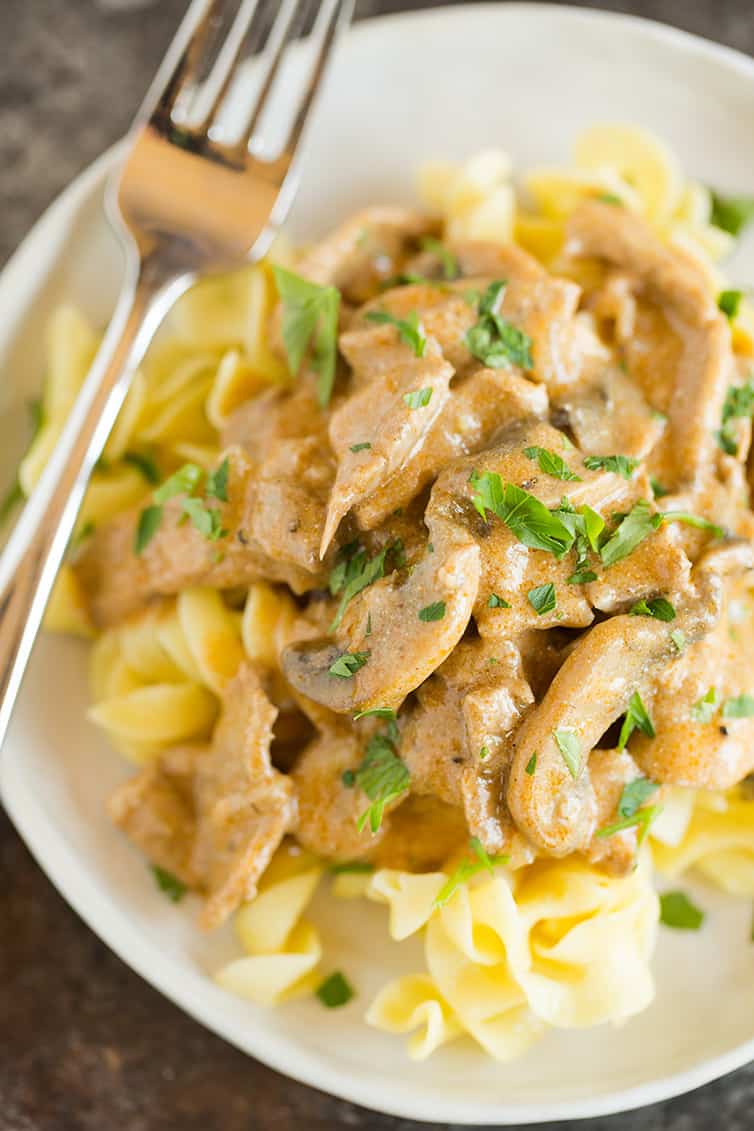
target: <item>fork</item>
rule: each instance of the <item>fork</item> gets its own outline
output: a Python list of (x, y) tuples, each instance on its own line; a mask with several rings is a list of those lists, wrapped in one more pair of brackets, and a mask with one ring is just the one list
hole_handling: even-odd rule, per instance
[[(193, 0), (131, 129), (129, 150), (120, 170), (111, 175), (105, 193), (105, 208), (125, 251), (125, 280), (111, 322), (52, 457), (0, 558), (0, 745), (4, 739), (22, 679), (90, 478), (148, 345), (174, 302), (201, 274), (227, 270), (261, 258), (287, 214), (296, 191), (301, 142), (336, 43), (352, 16), (352, 0), (241, 0), (229, 11), (228, 0)], [(314, 11), (313, 60), (282, 146), (271, 156), (263, 156), (264, 142), (260, 127), (291, 42), (301, 34)], [(265, 52), (260, 88), (237, 137), (220, 137), (221, 116), (241, 63), (259, 48)], [(236, 14), (208, 66), (223, 21)], [(191, 107), (200, 109), (198, 122), (189, 117)], [(275, 12), (268, 34), (263, 29)]]

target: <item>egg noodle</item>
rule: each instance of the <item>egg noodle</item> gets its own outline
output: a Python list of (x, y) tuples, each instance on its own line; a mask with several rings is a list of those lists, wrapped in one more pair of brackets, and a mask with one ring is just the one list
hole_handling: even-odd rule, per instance
[[(284, 650), (301, 638), (301, 586), (275, 576), (246, 583), (191, 583), (108, 620), (96, 614), (77, 555), (115, 516), (154, 507), (158, 486), (187, 466), (195, 468), (183, 530), (211, 519), (211, 498), (232, 500), (237, 465), (224, 463), (222, 435), (244, 404), (292, 382), (274, 327), (279, 294), (270, 261), (221, 279), (203, 281), (179, 301), (137, 375), (82, 505), (71, 558), (60, 571), (45, 627), (91, 639), (91, 718), (122, 756), (138, 768), (137, 787), (113, 800), (113, 817), (152, 858), (164, 889), (178, 899), (186, 886), (212, 892), (203, 921), (210, 926), (233, 912), (240, 956), (215, 973), (219, 985), (256, 1003), (274, 1006), (296, 995), (318, 993), (324, 1005), (338, 1006), (353, 994), (347, 973), (334, 975), (307, 909), (318, 885), (328, 885), (336, 897), (368, 900), (384, 906), (389, 936), (398, 942), (418, 933), (423, 940), (424, 967), (385, 986), (365, 1011), (369, 1025), (408, 1038), (408, 1053), (418, 1059), (460, 1036), (470, 1036), (491, 1056), (504, 1062), (523, 1053), (550, 1028), (569, 1029), (621, 1021), (645, 1008), (654, 996), (651, 961), (660, 916), (655, 874), (674, 882), (691, 870), (735, 897), (754, 897), (754, 806), (743, 784), (656, 789), (641, 757), (647, 795), (621, 805), (615, 841), (638, 853), (636, 866), (612, 869), (582, 852), (495, 852), (467, 833), (412, 868), (410, 850), (400, 867), (364, 848), (370, 829), (362, 829), (353, 863), (334, 868), (304, 838), (297, 842), (287, 755), (258, 765), (275, 801), (262, 800), (265, 837), (253, 825), (258, 882), (247, 880), (238, 860), (218, 862), (222, 806), (244, 807), (245, 769), (231, 765), (206, 778), (198, 802), (202, 866), (176, 842), (176, 828), (190, 821), (185, 791), (198, 749), (233, 739), (223, 704), (240, 686), (259, 714), (238, 724), (269, 729), (277, 707), (292, 733), (273, 732), (280, 746), (299, 747), (319, 724), (314, 683), (304, 689), (306, 726), (290, 712), (292, 670), (280, 661)], [(754, 356), (754, 308), (727, 284), (718, 265), (735, 243), (708, 188), (685, 177), (673, 152), (644, 129), (595, 125), (576, 138), (572, 164), (527, 170), (514, 188), (510, 159), (492, 148), (461, 162), (432, 162), (419, 170), (418, 191), (443, 247), (476, 240), (495, 248), (516, 244), (548, 270), (590, 291), (602, 277), (595, 256), (568, 257), (569, 225), (580, 207), (595, 200), (642, 219), (664, 245), (680, 250), (716, 301), (720, 292), (737, 295), (729, 312), (733, 349), (742, 365)], [(22, 494), (32, 491), (65, 423), (98, 344), (97, 334), (74, 307), (58, 309), (49, 327), (47, 372), (36, 434), (19, 469)], [(591, 308), (593, 324), (611, 317), (617, 337), (632, 335), (631, 298), (616, 275), (612, 310)], [(654, 725), (662, 744), (663, 700), (658, 693), (651, 722), (633, 698), (631, 750), (644, 750)], [(330, 751), (338, 720), (323, 729), (317, 754), (353, 784), (356, 763)], [(545, 574), (528, 596), (546, 628), (561, 631)], [(422, 327), (397, 312), (369, 331), (383, 340), (396, 324), (404, 351)], [(365, 721), (367, 738), (395, 751), (392, 710)], [(691, 926), (696, 909), (683, 893), (676, 893), (676, 913), (662, 914), (670, 926)], [(728, 610), (731, 633), (752, 612), (744, 586)], [(735, 410), (725, 420), (734, 454), (751, 412)], [(451, 616), (449, 599), (422, 606), (418, 620), (430, 622)], [(295, 273), (302, 259), (281, 241), (270, 258)], [(581, 756), (568, 725), (555, 732), (564, 759)], [(406, 788), (398, 781), (383, 807), (395, 825), (401, 816), (393, 798)], [(546, 755), (538, 745), (525, 765), (532, 782)], [(366, 648), (342, 656), (346, 666), (367, 668)], [(485, 617), (510, 607), (505, 593), (490, 597)], [(712, 695), (695, 710), (700, 721), (721, 708)], [(425, 382), (441, 398), (443, 377), (438, 368)], [(340, 517), (368, 494), (344, 496)], [(642, 623), (656, 627), (663, 607), (656, 605)], [(744, 693), (722, 710), (734, 720)], [(422, 400), (410, 378), (403, 400)], [(530, 448), (543, 470), (545, 443)], [(221, 554), (224, 533), (208, 525)], [(369, 820), (379, 825), (384, 811), (371, 806)], [(554, 466), (569, 462), (565, 442)], [(535, 407), (540, 385), (524, 395)], [(488, 662), (504, 663), (502, 644)], [(396, 542), (382, 544), (383, 565)], [(451, 674), (443, 703), (455, 694)], [(527, 684), (520, 710), (533, 701)], [(206, 475), (204, 496), (193, 485)], [(668, 534), (669, 553), (682, 554)], [(332, 855), (348, 860), (348, 845)], [(485, 642), (484, 617), (475, 612)]]

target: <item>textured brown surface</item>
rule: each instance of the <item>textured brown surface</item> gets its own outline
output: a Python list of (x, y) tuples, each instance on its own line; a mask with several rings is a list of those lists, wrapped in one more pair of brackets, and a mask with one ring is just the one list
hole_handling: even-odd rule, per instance
[[(37, 867), (5, 817), (0, 812), (0, 1131), (316, 1131), (344, 1128), (396, 1131), (418, 1125), (369, 1113), (289, 1081), (234, 1050), (198, 1026), (129, 971), (70, 911)], [(0, 262), (7, 257), (43, 208), (74, 175), (123, 132), (185, 6), (185, 0), (158, 0), (139, 11), (117, 12), (112, 0), (0, 0)], [(603, 1131), (698, 1131), (720, 1128), (736, 1131), (754, 1127), (754, 1066), (684, 1098), (630, 1115), (558, 1126)], [(629, 11), (673, 23), (750, 52), (754, 51), (754, 5), (745, 0), (645, 0), (627, 4), (605, 2), (589, 5)], [(359, 16), (431, 5), (390, 0), (360, 0)]]

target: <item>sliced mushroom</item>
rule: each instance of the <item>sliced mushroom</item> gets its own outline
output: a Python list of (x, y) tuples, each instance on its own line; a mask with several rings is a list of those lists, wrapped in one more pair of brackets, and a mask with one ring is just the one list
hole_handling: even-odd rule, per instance
[[(380, 487), (419, 451), (432, 426), (447, 401), (453, 369), (442, 357), (435, 341), (428, 339), (422, 357), (416, 357), (410, 346), (402, 345), (400, 362), (347, 398), (333, 414), (330, 425), (330, 440), (337, 459), (337, 474), (330, 496), (320, 550), (325, 553), (341, 520), (348, 511)], [(396, 331), (391, 327), (379, 327), (380, 331), (394, 339)], [(384, 343), (393, 350), (393, 340)]]
[[(455, 461), (435, 482), (426, 518), (437, 512), (453, 515), (455, 522), (473, 536), (480, 546), (482, 570), (474, 616), (482, 635), (513, 637), (527, 627), (547, 628), (558, 625), (583, 627), (591, 623), (594, 613), (582, 585), (568, 583), (577, 562), (572, 552), (559, 559), (548, 551), (528, 548), (499, 518), (491, 514), (483, 522), (472, 503), (476, 489), (471, 480), (472, 472), (499, 474), (501, 481), (521, 488), (549, 509), (558, 507), (565, 493), (576, 509), (584, 503), (608, 517), (611, 511), (628, 509), (638, 496), (637, 487), (611, 472), (594, 472), (584, 467), (581, 452), (568, 445), (563, 435), (542, 421), (523, 421), (509, 427), (498, 439), (495, 445), (477, 456)], [(537, 457), (529, 458), (525, 451), (540, 448), (554, 452), (579, 479), (567, 482), (541, 471)], [(553, 583), (557, 604), (541, 613), (529, 597), (534, 589)], [(499, 604), (498, 598), (511, 607)]]
[(653, 449), (661, 437), (665, 427), (663, 419), (650, 406), (633, 380), (617, 366), (600, 364), (594, 378), (583, 382), (552, 398), (553, 421), (568, 427), (575, 441), (584, 452), (591, 455), (621, 454), (643, 460)]
[[(678, 647), (671, 637), (671, 627), (682, 631), (688, 644), (704, 637), (719, 617), (722, 586), (716, 573), (700, 569), (696, 579), (697, 590), (679, 610), (674, 626), (642, 616), (616, 616), (593, 627), (582, 639), (559, 670), (540, 705), (526, 717), (515, 737), (515, 753), (507, 793), (508, 805), (518, 826), (534, 845), (550, 855), (561, 856), (588, 848), (597, 826), (598, 806), (588, 767), (588, 756), (614, 721), (627, 710), (634, 691), (646, 698), (659, 671), (678, 657)], [(555, 733), (567, 744), (566, 735), (573, 735), (581, 764), (571, 773)]]
[(355, 508), (361, 529), (372, 530), (397, 508), (403, 508), (453, 460), (487, 447), (499, 433), (516, 420), (545, 417), (548, 404), (544, 386), (534, 384), (513, 371), (485, 369), (474, 371), (464, 380), (452, 386), (446, 403), (418, 452), (394, 475)]
[(715, 431), (719, 424), (725, 393), (733, 371), (729, 325), (717, 307), (703, 270), (681, 251), (664, 247), (641, 220), (624, 209), (618, 211), (611, 205), (589, 203), (580, 207), (569, 220), (569, 249), (572, 254), (597, 257), (635, 274), (639, 287), (661, 306), (665, 316), (682, 340), (682, 350), (669, 407), (667, 445), (673, 461), (674, 486), (691, 485), (708, 476), (712, 468), (716, 448)]
[[(754, 696), (754, 676), (750, 661), (754, 646), (754, 609), (751, 604), (754, 576), (749, 573), (726, 579), (724, 607), (717, 626), (709, 635), (687, 649), (682, 657), (657, 680), (651, 713), (657, 736), (650, 740), (639, 734), (631, 750), (645, 774), (658, 782), (709, 790), (727, 790), (754, 769), (754, 716), (728, 717), (731, 704), (743, 702), (739, 696)], [(703, 714), (706, 696), (709, 715)]]
[[(479, 576), (479, 550), (475, 542), (442, 520), (429, 521), (430, 542), (424, 555), (412, 569), (376, 581), (351, 601), (334, 639), (290, 645), (283, 653), (282, 664), (287, 680), (301, 693), (339, 713), (362, 711), (378, 706), (395, 708), (445, 660), (462, 635), (468, 623), (477, 592)], [(367, 660), (349, 678), (332, 674), (330, 669), (341, 655), (358, 653)]]

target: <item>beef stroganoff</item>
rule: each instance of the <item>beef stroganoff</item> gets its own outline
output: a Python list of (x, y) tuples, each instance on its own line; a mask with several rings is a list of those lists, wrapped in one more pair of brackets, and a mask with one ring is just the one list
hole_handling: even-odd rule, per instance
[[(113, 822), (144, 854), (167, 897), (198, 893), (204, 929), (233, 919), (242, 953), (216, 974), (224, 988), (266, 1005), (308, 992), (335, 1009), (360, 993), (344, 971), (333, 971), (307, 908), (320, 883), (336, 897), (383, 903), (392, 939), (422, 934), (425, 967), (388, 984), (365, 1009), (370, 1025), (406, 1035), (415, 1058), (465, 1034), (498, 1060), (513, 1059), (549, 1030), (621, 1021), (653, 1000), (651, 957), (658, 927), (703, 929), (704, 913), (681, 888), (657, 896), (655, 879), (695, 871), (734, 895), (754, 896), (754, 672), (754, 525), (747, 472), (754, 394), (754, 310), (717, 268), (754, 207), (688, 180), (662, 142), (636, 128), (598, 126), (577, 138), (572, 166), (532, 169), (515, 190), (506, 154), (491, 149), (462, 164), (432, 163), (419, 172), (421, 209), (368, 207), (315, 245), (296, 252), (281, 241), (268, 261), (228, 278), (202, 282), (181, 300), (141, 369), (93, 479), (47, 615), (47, 628), (91, 637), (92, 719), (137, 770), (108, 802)], [(98, 343), (79, 313), (63, 307), (51, 325), (49, 375), (15, 494), (29, 494), (53, 448)]]

